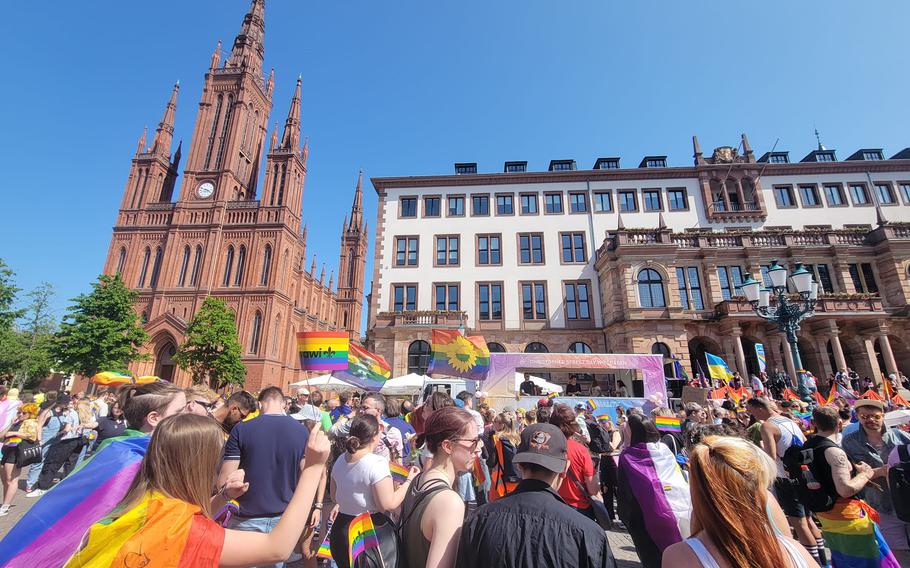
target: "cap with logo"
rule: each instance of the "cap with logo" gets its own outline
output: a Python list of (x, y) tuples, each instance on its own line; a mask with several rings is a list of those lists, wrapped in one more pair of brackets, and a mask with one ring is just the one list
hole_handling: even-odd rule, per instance
[(555, 473), (565, 473), (567, 461), (567, 441), (561, 430), (554, 425), (547, 423), (530, 425), (521, 433), (521, 440), (516, 455), (512, 458), (512, 463), (519, 463), (536, 464)]

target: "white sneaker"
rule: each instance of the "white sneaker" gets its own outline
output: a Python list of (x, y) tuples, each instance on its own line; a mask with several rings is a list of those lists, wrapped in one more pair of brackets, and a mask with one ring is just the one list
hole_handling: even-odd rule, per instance
[(36, 489), (26, 494), (27, 499), (28, 498), (35, 498), (40, 497), (46, 493), (46, 490)]
[(10, 510), (10, 505), (4, 505), (0, 506), (0, 517), (8, 515)]

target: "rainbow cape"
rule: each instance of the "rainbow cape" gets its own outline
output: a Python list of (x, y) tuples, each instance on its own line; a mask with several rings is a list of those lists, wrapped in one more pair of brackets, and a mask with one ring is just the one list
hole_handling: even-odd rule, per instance
[(66, 568), (94, 567), (168, 566), (177, 568), (204, 567), (218, 567), (225, 536), (225, 530), (202, 513), (199, 507), (180, 500), (150, 492), (139, 503), (115, 519), (107, 518), (91, 526), (85, 546), (73, 555), (66, 564)]
[(316, 331), (297, 332), (297, 346), (302, 370), (334, 371), (348, 369), (349, 337), (348, 332)]
[(815, 513), (821, 523), (826, 545), (832, 552), (831, 563), (839, 568), (863, 568), (872, 566), (884, 568), (896, 568), (900, 566), (883, 537), (877, 524), (878, 514), (863, 501), (853, 499), (849, 500), (839, 500), (830, 511)]
[(666, 432), (681, 432), (681, 423), (679, 418), (674, 417), (656, 416), (654, 422), (658, 430)]
[(35, 503), (0, 542), (0, 566), (27, 566), (31, 568), (57, 568), (78, 549), (82, 538), (91, 525), (109, 514), (125, 495), (137, 473), (151, 437), (128, 429), (125, 435), (108, 441), (104, 447)]
[(464, 336), (457, 330), (444, 330), (432, 329), (432, 356), (428, 369), (428, 374), (439, 374), (478, 380), (484, 380), (490, 368), (490, 352), (485, 341), (482, 336)]
[(350, 523), (348, 533), (350, 566), (354, 566), (357, 557), (365, 551), (373, 548), (378, 549), (379, 545), (378, 539), (369, 512), (364, 512), (353, 519)]

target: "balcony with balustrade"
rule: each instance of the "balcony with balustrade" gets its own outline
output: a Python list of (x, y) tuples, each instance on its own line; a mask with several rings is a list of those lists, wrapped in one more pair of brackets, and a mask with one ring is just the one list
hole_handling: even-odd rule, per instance
[(458, 329), (466, 326), (467, 316), (464, 311), (405, 311), (403, 312), (381, 312), (377, 314), (375, 328), (393, 327), (398, 328), (426, 328), (449, 329)]

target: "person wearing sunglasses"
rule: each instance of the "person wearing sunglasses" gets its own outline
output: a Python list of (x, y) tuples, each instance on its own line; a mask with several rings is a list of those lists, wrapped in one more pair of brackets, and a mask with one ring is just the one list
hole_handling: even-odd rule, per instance
[(244, 420), (254, 411), (258, 408), (257, 402), (250, 393), (243, 391), (239, 391), (230, 396), (223, 404), (216, 403), (211, 409), (210, 416), (219, 422), (226, 433), (230, 433), (235, 426)]

